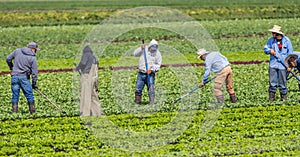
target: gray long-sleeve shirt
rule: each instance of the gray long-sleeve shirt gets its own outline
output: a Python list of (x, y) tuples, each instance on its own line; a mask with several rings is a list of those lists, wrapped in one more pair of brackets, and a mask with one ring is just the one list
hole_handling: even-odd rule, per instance
[[(154, 72), (157, 72), (160, 68), (162, 62), (162, 58), (161, 54), (158, 49), (157, 51), (152, 53), (149, 51), (148, 50), (148, 46), (145, 47), (146, 53), (148, 66), (148, 70), (150, 70)], [(146, 68), (144, 56), (144, 50), (141, 49), (141, 46), (134, 51), (134, 56), (138, 57), (138, 56), (140, 57), (139, 62), (139, 63), (138, 67), (140, 72), (146, 73)]]
[[(36, 55), (31, 49), (27, 48), (19, 48), (17, 49), (7, 56), (6, 61), (8, 65), (12, 71), (12, 75), (32, 75), (32, 81), (35, 82), (37, 81), (38, 75), (38, 70), (36, 58)], [(14, 60), (14, 63), (12, 63), (12, 60)]]

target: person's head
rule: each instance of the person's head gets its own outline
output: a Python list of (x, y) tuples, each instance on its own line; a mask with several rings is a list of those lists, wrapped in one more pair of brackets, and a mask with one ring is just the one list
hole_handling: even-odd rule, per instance
[(35, 54), (37, 50), (40, 50), (38, 47), (37, 43), (33, 42), (30, 42), (27, 47), (31, 49)]
[(148, 50), (152, 53), (156, 52), (158, 49), (158, 42), (154, 39), (152, 39), (148, 46)]
[(200, 60), (205, 60), (206, 59), (206, 55), (208, 52), (203, 48), (199, 49), (198, 48), (197, 55), (198, 53), (198, 58), (202, 59)]
[(294, 56), (292, 56), (287, 60), (289, 67), (295, 67), (296, 65), (296, 59), (298, 59)]
[(84, 53), (93, 53), (92, 50), (89, 45), (88, 45), (84, 47), (83, 52)]
[(280, 39), (282, 39), (283, 33), (281, 30), (281, 27), (277, 25), (274, 25), (272, 29), (269, 29), (270, 33), (271, 31), (272, 33), (273, 38)]

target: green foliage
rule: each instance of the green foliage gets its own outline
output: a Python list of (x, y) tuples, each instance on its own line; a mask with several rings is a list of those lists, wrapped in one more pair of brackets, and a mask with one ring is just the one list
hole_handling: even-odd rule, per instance
[[(110, 146), (106, 145), (106, 141), (99, 141), (95, 136), (91, 130), (96, 126), (93, 125), (89, 126), (79, 117), (44, 118), (20, 120), (9, 120), (1, 122), (0, 139), (0, 156), (7, 156), (11, 155), (20, 156), (38, 156), (42, 154), (44, 156), (133, 156), (222, 156), (257, 155), (294, 156), (299, 154), (299, 142), (295, 142), (299, 140), (299, 105), (282, 106), (276, 106), (237, 108), (233, 109), (225, 108), (221, 111), (217, 121), (213, 124), (213, 128), (205, 133), (201, 132), (202, 127), (207, 111), (203, 110), (198, 111), (183, 134), (175, 141), (157, 149), (143, 152), (130, 152), (123, 149), (116, 149)], [(166, 112), (168, 113), (138, 114), (133, 115), (129, 114), (107, 116), (116, 125), (124, 129), (128, 129), (138, 131), (147, 131), (167, 124), (178, 112)], [(103, 117), (96, 117), (100, 123)]]
[[(203, 63), (195, 57), (196, 48), (180, 34), (157, 28), (150, 28), (137, 29), (124, 33), (117, 37), (106, 37), (105, 41), (115, 40), (107, 46), (104, 52), (93, 49), (99, 60), (100, 66), (106, 68), (99, 70), (99, 96), (103, 110), (106, 116), (95, 117), (100, 125), (89, 125), (79, 114), (79, 75), (75, 72), (54, 72), (58, 69), (72, 70), (74, 61), (78, 61), (82, 51), (81, 46), (94, 27), (105, 18), (112, 16), (119, 10), (143, 6), (159, 6), (178, 9), (182, 12), (198, 20), (211, 36), (221, 52), (233, 63), (239, 61), (265, 61), (270, 57), (262, 52), (264, 44), (271, 35), (268, 31), (275, 23), (282, 26), (283, 31), (291, 40), (296, 51), (300, 51), (299, 25), (299, 1), (291, 0), (282, 1), (278, 0), (267, 1), (255, 0), (249, 1), (239, 0), (234, 2), (221, 0), (193, 0), (185, 1), (179, 0), (165, 1), (157, 0), (129, 1), (109, 0), (89, 1), (74, 0), (70, 1), (60, 0), (47, 1), (43, 0), (29, 1), (13, 0), (9, 1), (0, 1), (0, 60), (0, 71), (9, 71), (5, 61), (6, 56), (17, 48), (26, 46), (30, 41), (36, 41), (41, 49), (37, 55), (39, 70), (55, 69), (53, 73), (39, 73), (38, 88), (67, 113), (62, 115), (46, 100), (35, 92), (35, 96), (37, 113), (30, 115), (25, 97), (21, 94), (19, 105), (19, 113), (11, 113), (11, 102), (10, 75), (0, 75), (0, 156), (248, 156), (299, 156), (299, 114), (299, 96), (296, 79), (288, 80), (288, 100), (284, 102), (280, 101), (277, 93), (275, 102), (269, 103), (268, 98), (268, 64), (264, 62), (260, 64), (242, 65), (232, 64), (234, 87), (239, 102), (235, 104), (230, 103), (228, 94), (225, 94), (225, 105), (215, 107), (215, 99), (213, 95), (211, 83), (173, 105), (169, 103), (197, 86), (203, 75), (204, 67), (175, 67), (173, 63)], [(179, 137), (156, 149), (143, 152), (132, 152), (109, 145), (107, 141), (98, 139), (93, 129), (102, 128), (114, 128), (103, 123), (106, 117), (119, 128), (135, 132), (149, 132), (162, 128), (168, 124), (172, 124), (179, 112), (187, 115), (194, 115), (192, 119), (187, 116), (179, 120), (180, 126), (189, 125)], [(156, 74), (156, 104), (152, 106), (147, 105), (148, 101), (147, 92), (144, 89), (143, 104), (139, 106), (133, 104), (136, 77), (137, 71), (132, 69), (112, 71), (111, 68), (122, 66), (136, 66), (138, 60), (131, 55), (133, 49), (140, 46), (142, 37), (148, 42), (153, 38), (157, 39), (160, 43), (178, 50), (179, 54), (171, 54), (167, 51), (162, 52), (164, 67)], [(205, 125), (207, 113), (214, 111), (217, 119), (210, 127)], [(105, 137), (109, 138), (114, 135), (109, 129)], [(142, 135), (136, 142), (140, 142), (146, 139)], [(92, 41), (96, 44), (104, 41)]]

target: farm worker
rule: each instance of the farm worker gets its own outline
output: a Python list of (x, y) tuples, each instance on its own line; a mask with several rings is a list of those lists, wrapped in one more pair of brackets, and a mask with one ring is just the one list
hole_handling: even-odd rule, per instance
[(98, 62), (97, 58), (93, 55), (92, 48), (91, 50), (90, 46), (85, 46), (83, 50), (83, 52), (80, 63), (79, 64), (76, 68), (76, 70), (81, 72), (81, 87), (80, 108), (80, 115), (83, 116), (97, 116), (102, 114), (102, 111), (100, 103), (98, 96)]
[(216, 77), (214, 81), (214, 93), (217, 99), (218, 104), (219, 103), (224, 103), (224, 97), (221, 89), (224, 83), (226, 84), (226, 89), (230, 96), (230, 99), (232, 103), (236, 103), (237, 101), (233, 87), (232, 72), (232, 68), (231, 70), (230, 64), (225, 56), (222, 55), (218, 52), (209, 52), (202, 48), (203, 49), (198, 49), (197, 53), (200, 59), (204, 61), (205, 61), (205, 70), (204, 75), (200, 84), (200, 88), (204, 86), (206, 81), (207, 81), (211, 71), (215, 73), (216, 73)]
[[(142, 44), (141, 47), (137, 48), (134, 52), (134, 56), (136, 57), (140, 57), (139, 60), (138, 69), (138, 73), (136, 82), (135, 101), (136, 104), (141, 104), (142, 95), (142, 91), (146, 83), (146, 85), (148, 90), (149, 100), (150, 104), (154, 104), (155, 94), (155, 75), (160, 69), (160, 68), (162, 61), (162, 57), (160, 52), (158, 49), (158, 43), (156, 40), (152, 39), (149, 45)], [(146, 64), (144, 56), (144, 51), (146, 51), (146, 58), (148, 65), (148, 70), (146, 70)], [(147, 76), (151, 78), (148, 80)]]
[[(11, 71), (11, 75), (12, 75), (11, 79), (12, 99), (12, 112), (17, 113), (18, 111), (18, 105), (20, 93), (20, 88), (21, 88), (27, 100), (29, 108), (29, 110), (31, 114), (35, 112), (36, 112), (35, 104), (34, 100), (33, 89), (37, 89), (38, 69), (36, 58), (36, 54), (37, 50), (40, 50), (35, 42), (30, 42), (27, 47), (23, 48), (19, 48), (15, 50), (10, 54), (7, 56), (6, 61)], [(30, 83), (30, 74), (32, 77), (32, 83)], [(11, 61), (14, 60), (14, 63)]]
[[(281, 27), (277, 25), (274, 25), (272, 29), (268, 30), (272, 33), (273, 37), (269, 38), (265, 46), (264, 47), (264, 53), (266, 54), (270, 54), (269, 73), (269, 90), (268, 88), (269, 96), (269, 101), (274, 101), (276, 96), (276, 91), (277, 87), (279, 87), (281, 100), (286, 100), (287, 98), (287, 94), (288, 90), (286, 85), (287, 79), (286, 80), (287, 73), (285, 68), (280, 62), (280, 61), (284, 61), (285, 59), (288, 55), (293, 53), (293, 48), (290, 40), (288, 37), (284, 36), (281, 30)], [(277, 56), (279, 60), (278, 60), (273, 56)]]
[[(297, 57), (299, 56), (295, 54), (291, 54), (287, 56), (285, 60), (285, 64), (289, 66), (288, 67), (287, 71), (289, 72), (293, 69), (291, 68), (295, 68), (299, 71), (297, 72), (300, 72), (300, 57)], [(300, 92), (300, 82), (298, 82), (298, 87)]]

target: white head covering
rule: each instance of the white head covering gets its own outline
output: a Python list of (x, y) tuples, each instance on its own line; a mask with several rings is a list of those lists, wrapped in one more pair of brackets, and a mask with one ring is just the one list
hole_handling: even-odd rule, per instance
[(149, 47), (153, 46), (154, 45), (158, 45), (158, 42), (154, 39), (152, 39), (148, 46)]

